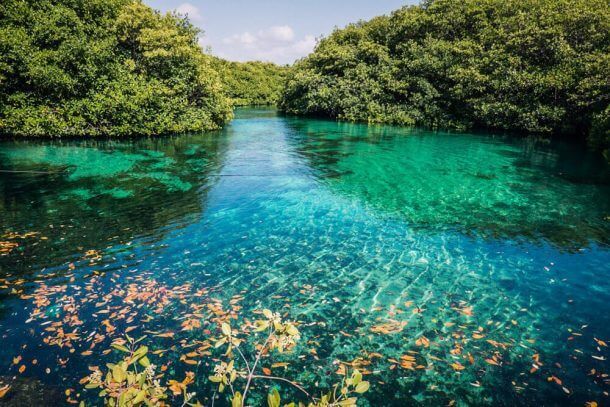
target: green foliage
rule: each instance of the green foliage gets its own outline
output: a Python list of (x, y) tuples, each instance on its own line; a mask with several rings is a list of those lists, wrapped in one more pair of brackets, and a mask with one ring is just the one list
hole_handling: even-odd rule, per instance
[(610, 161), (610, 156), (609, 152), (610, 144), (610, 105), (604, 111), (597, 113), (593, 116), (592, 124), (591, 137), (591, 142), (597, 147), (604, 149), (604, 153), (607, 159)]
[[(228, 322), (221, 322), (219, 337), (215, 339), (214, 348), (227, 348), (223, 355), (228, 361), (215, 359), (214, 373), (207, 378), (214, 385), (217, 392), (223, 394), (228, 388), (230, 392), (228, 399), (232, 407), (245, 407), (248, 393), (254, 380), (275, 381), (279, 383), (286, 383), (303, 393), (309, 399), (307, 407), (348, 407), (357, 405), (358, 395), (369, 391), (370, 382), (362, 380), (362, 375), (358, 370), (354, 370), (348, 379), (346, 371), (342, 381), (334, 386), (332, 390), (318, 398), (311, 395), (298, 384), (287, 379), (257, 373), (262, 356), (269, 356), (274, 349), (281, 353), (292, 351), (301, 337), (296, 323), (282, 320), (280, 315), (265, 309), (262, 313), (265, 318), (252, 323), (246, 322), (238, 329), (233, 329)], [(148, 359), (148, 347), (139, 345), (146, 337), (135, 340), (127, 335), (125, 339), (117, 339), (111, 346), (124, 354), (123, 360), (115, 364), (107, 364), (108, 370), (105, 374), (97, 368), (80, 382), (87, 389), (99, 389), (98, 396), (104, 401), (104, 405), (121, 407), (152, 406), (165, 406), (168, 398), (168, 392), (183, 399), (182, 406), (201, 407), (200, 403), (195, 400), (196, 394), (188, 392), (188, 386), (196, 382), (196, 373), (187, 372), (184, 381), (168, 380), (166, 388), (160, 384), (163, 374), (155, 375), (155, 367)], [(267, 406), (272, 407), (281, 407), (281, 397), (277, 388), (272, 388), (267, 396)], [(245, 355), (247, 344), (256, 352), (250, 362)], [(306, 406), (302, 403), (290, 402), (287, 407)], [(265, 339), (259, 343), (256, 337), (257, 333), (263, 333)], [(139, 371), (138, 366), (144, 367), (143, 371)], [(239, 385), (243, 391), (237, 390)], [(240, 369), (235, 365), (241, 364)], [(216, 391), (212, 397), (216, 398)]]
[(593, 127), (596, 134), (608, 129), (606, 119), (610, 93), (610, 12), (607, 0), (428, 0), (419, 6), (405, 7), (390, 15), (351, 25), (334, 33), (320, 42), (313, 54), (297, 63), (282, 96), (280, 108), (288, 113), (319, 115), (348, 120), (463, 129), (477, 126), (517, 131), (563, 134), (579, 137), (587, 136)]
[(0, 133), (18, 136), (99, 136), (145, 135), (217, 129), (231, 118), (231, 105), (222, 92), (219, 77), (212, 65), (212, 58), (202, 52), (197, 43), (198, 31), (187, 20), (172, 14), (162, 15), (136, 0), (93, 0), (87, 1), (65, 0), (5, 0), (0, 5)]
[(223, 60), (218, 58), (214, 58), (214, 65), (220, 75), (225, 93), (232, 101), (236, 106), (261, 105), (275, 105), (279, 100), (287, 75), (289, 68), (286, 66), (279, 66), (275, 64), (256, 61), (252, 62), (234, 62)]
[[(97, 369), (90, 375), (80, 382), (88, 389), (99, 389), (99, 396), (105, 400), (104, 405), (122, 407), (145, 405), (161, 405), (163, 400), (167, 398), (166, 388), (161, 386), (159, 382), (155, 377), (155, 368), (147, 358), (148, 348), (145, 346), (137, 346), (144, 338), (134, 340), (128, 336), (124, 344), (113, 344), (114, 348), (126, 354), (123, 360), (115, 364), (107, 364), (108, 371), (104, 377), (102, 370)], [(145, 369), (138, 371), (138, 365)]]

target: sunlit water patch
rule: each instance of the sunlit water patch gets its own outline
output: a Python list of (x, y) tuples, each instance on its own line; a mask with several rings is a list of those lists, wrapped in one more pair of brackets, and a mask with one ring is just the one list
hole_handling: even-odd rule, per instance
[[(608, 401), (610, 319), (605, 312), (610, 295), (610, 174), (603, 158), (574, 146), (501, 136), (434, 133), (386, 126), (378, 127), (279, 117), (271, 110), (240, 110), (236, 119), (224, 132), (156, 140), (79, 142), (2, 142), (0, 152), (1, 173), (0, 326), (3, 332), (0, 365), (0, 381), (14, 383), (13, 397), (33, 383), (64, 401), (93, 400), (95, 395), (78, 383), (95, 368), (120, 357), (109, 345), (119, 337), (146, 335), (153, 362), (163, 367), (164, 380), (184, 378), (186, 371), (197, 373), (191, 389), (208, 406), (215, 387), (207, 379), (218, 355), (208, 349), (222, 321), (250, 321), (265, 307), (298, 322), (302, 337), (293, 353), (263, 360), (262, 365), (274, 374), (296, 380), (313, 391), (330, 388), (346, 369), (358, 368), (373, 385), (360, 402), (364, 405), (446, 404), (471, 405), (582, 405), (595, 400), (601, 405)], [(266, 389), (258, 384), (251, 403), (260, 403)], [(283, 393), (297, 397), (288, 387)]]

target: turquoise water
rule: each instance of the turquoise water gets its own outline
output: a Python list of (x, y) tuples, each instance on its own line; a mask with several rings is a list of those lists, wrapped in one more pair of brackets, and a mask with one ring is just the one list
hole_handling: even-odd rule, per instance
[[(193, 313), (194, 304), (217, 302), (247, 318), (262, 307), (279, 311), (300, 322), (301, 340), (295, 354), (273, 359), (290, 363), (287, 368), (273, 368), (273, 372), (299, 381), (312, 391), (328, 388), (341, 378), (335, 373), (341, 363), (361, 368), (373, 386), (361, 401), (362, 405), (529, 405), (582, 405), (586, 402), (608, 403), (610, 326), (610, 170), (602, 157), (574, 145), (489, 134), (452, 134), (385, 126), (372, 126), (280, 117), (271, 109), (238, 110), (236, 120), (222, 132), (149, 140), (122, 141), (0, 142), (0, 170), (26, 171), (0, 174), (0, 253), (0, 381), (13, 377), (36, 382), (68, 399), (93, 399), (78, 383), (92, 365), (102, 365), (118, 355), (104, 353), (111, 341), (131, 326), (130, 335), (149, 333), (150, 348), (165, 351), (150, 358), (168, 366), (166, 379), (183, 377), (193, 366), (179, 361), (184, 347), (205, 337), (201, 330), (181, 331), (181, 322)], [(209, 406), (213, 387), (205, 381), (213, 361), (199, 354), (195, 390), (200, 401)], [(50, 325), (80, 336), (60, 347)], [(404, 354), (415, 357), (413, 369), (399, 364)], [(173, 331), (173, 338), (155, 337), (153, 333)], [(251, 404), (266, 390), (258, 386)], [(117, 330), (102, 328), (108, 319)], [(133, 293), (150, 293), (145, 299)]]

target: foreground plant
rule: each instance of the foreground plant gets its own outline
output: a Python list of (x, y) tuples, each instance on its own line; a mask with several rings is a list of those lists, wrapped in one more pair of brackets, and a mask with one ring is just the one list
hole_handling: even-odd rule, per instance
[[(332, 391), (318, 398), (313, 396), (299, 384), (286, 378), (263, 374), (259, 374), (257, 369), (263, 356), (275, 350), (281, 353), (292, 351), (300, 338), (300, 333), (294, 322), (283, 321), (280, 315), (266, 309), (263, 312), (264, 319), (256, 320), (253, 325), (254, 332), (266, 332), (266, 337), (262, 343), (255, 343), (253, 348), (257, 350), (253, 361), (249, 361), (239, 346), (247, 341), (239, 337), (239, 331), (235, 330), (226, 322), (221, 325), (221, 336), (215, 345), (216, 349), (227, 345), (226, 357), (234, 357), (233, 349), (236, 351), (244, 365), (245, 370), (239, 370), (235, 368), (235, 359), (228, 362), (221, 361), (214, 369), (215, 374), (209, 377), (210, 381), (218, 384), (218, 391), (222, 393), (227, 387), (231, 390), (231, 407), (242, 407), (246, 405), (247, 396), (255, 380), (266, 380), (287, 383), (305, 395), (309, 401), (308, 407), (345, 406), (355, 406), (358, 399), (356, 395), (366, 392), (369, 388), (369, 382), (362, 380), (362, 375), (358, 370), (354, 371), (349, 379), (345, 379), (339, 384), (335, 385)], [(267, 397), (268, 407), (279, 407), (281, 400), (278, 390), (273, 388)], [(243, 386), (243, 392), (235, 390), (239, 380), (246, 382)], [(294, 401), (286, 405), (292, 407), (297, 405)], [(305, 406), (300, 401), (298, 406)]]
[[(108, 370), (105, 377), (99, 369), (80, 381), (88, 389), (101, 389), (98, 396), (104, 399), (105, 405), (123, 407), (129, 406), (150, 405), (161, 406), (165, 405), (163, 401), (167, 398), (166, 388), (161, 385), (159, 380), (155, 375), (155, 366), (151, 364), (147, 356), (148, 350), (147, 346), (137, 346), (145, 337), (136, 340), (126, 335), (126, 341), (121, 340), (114, 343), (112, 347), (127, 354), (123, 360), (116, 364), (107, 364)], [(142, 368), (141, 372), (138, 367)]]
[[(362, 375), (357, 369), (348, 377), (347, 371), (343, 380), (327, 393), (316, 397), (296, 382), (283, 377), (272, 376), (259, 367), (262, 358), (274, 351), (281, 353), (293, 351), (301, 336), (295, 322), (283, 321), (280, 315), (264, 309), (262, 319), (246, 325), (240, 331), (232, 328), (228, 322), (220, 323), (220, 334), (213, 346), (218, 349), (223, 348), (225, 359), (217, 363), (208, 379), (218, 387), (212, 396), (212, 405), (218, 394), (229, 390), (228, 400), (233, 407), (244, 407), (254, 382), (258, 380), (274, 381), (287, 384), (301, 392), (306, 398), (309, 407), (321, 407), (356, 406), (358, 395), (369, 390), (369, 382), (362, 380)], [(104, 404), (112, 407), (153, 406), (166, 406), (169, 393), (182, 397), (182, 406), (202, 406), (195, 398), (196, 394), (188, 391), (188, 386), (195, 382), (195, 374), (187, 371), (183, 381), (169, 380), (166, 386), (161, 385), (162, 374), (156, 375), (156, 368), (147, 357), (148, 347), (139, 344), (147, 337), (144, 336), (136, 340), (126, 335), (126, 339), (115, 340), (111, 347), (125, 354), (123, 360), (115, 364), (107, 364), (108, 370), (105, 375), (98, 368), (80, 382), (88, 389), (100, 389), (98, 396), (104, 400)], [(267, 394), (267, 403), (269, 407), (281, 407), (281, 397), (278, 389), (274, 388)], [(247, 358), (242, 348), (245, 344), (250, 344), (256, 351), (252, 359)], [(252, 333), (265, 333), (263, 341), (248, 341)], [(287, 407), (306, 406), (303, 402), (288, 402)]]

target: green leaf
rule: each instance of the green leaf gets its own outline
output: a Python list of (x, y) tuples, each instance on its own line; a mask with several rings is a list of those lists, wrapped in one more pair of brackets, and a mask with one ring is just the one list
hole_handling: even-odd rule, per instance
[(274, 388), (268, 395), (267, 399), (268, 405), (268, 407), (279, 407), (280, 405), (280, 400), (281, 402), (280, 396), (278, 390)]
[(148, 347), (146, 346), (140, 346), (134, 353), (134, 357), (137, 356), (142, 356), (148, 353)]
[(254, 324), (255, 326), (255, 331), (260, 332), (266, 330), (269, 326), (269, 322), (267, 321), (256, 320)]
[(349, 398), (338, 403), (340, 405), (338, 406), (347, 407), (351, 407), (356, 406), (357, 400), (357, 398), (353, 397), (351, 398)]
[(367, 381), (362, 381), (356, 386), (355, 390), (356, 392), (361, 394), (364, 393), (369, 390), (370, 386), (369, 382)]
[(130, 351), (128, 348), (122, 345), (114, 344), (110, 345), (115, 349), (126, 353), (129, 353)]
[(294, 326), (292, 324), (288, 324), (286, 328), (286, 331), (289, 335), (294, 336), (298, 335), (299, 333), (298, 329)]
[(359, 370), (354, 370), (354, 371), (352, 374), (352, 381), (353, 385), (357, 385), (361, 382), (362, 378), (362, 375)]
[(114, 380), (118, 382), (123, 382), (126, 378), (126, 373), (124, 369), (119, 365), (115, 365), (112, 369), (112, 375)]
[(132, 401), (133, 405), (137, 405), (139, 403), (143, 402), (146, 398), (146, 393), (144, 390), (140, 390), (136, 396)]
[(150, 362), (148, 358), (149, 357), (143, 356), (139, 361), (139, 362), (142, 366), (146, 368), (150, 366)]
[(242, 396), (240, 392), (236, 392), (234, 396), (231, 401), (231, 403), (232, 407), (241, 407), (243, 403), (242, 402)]

